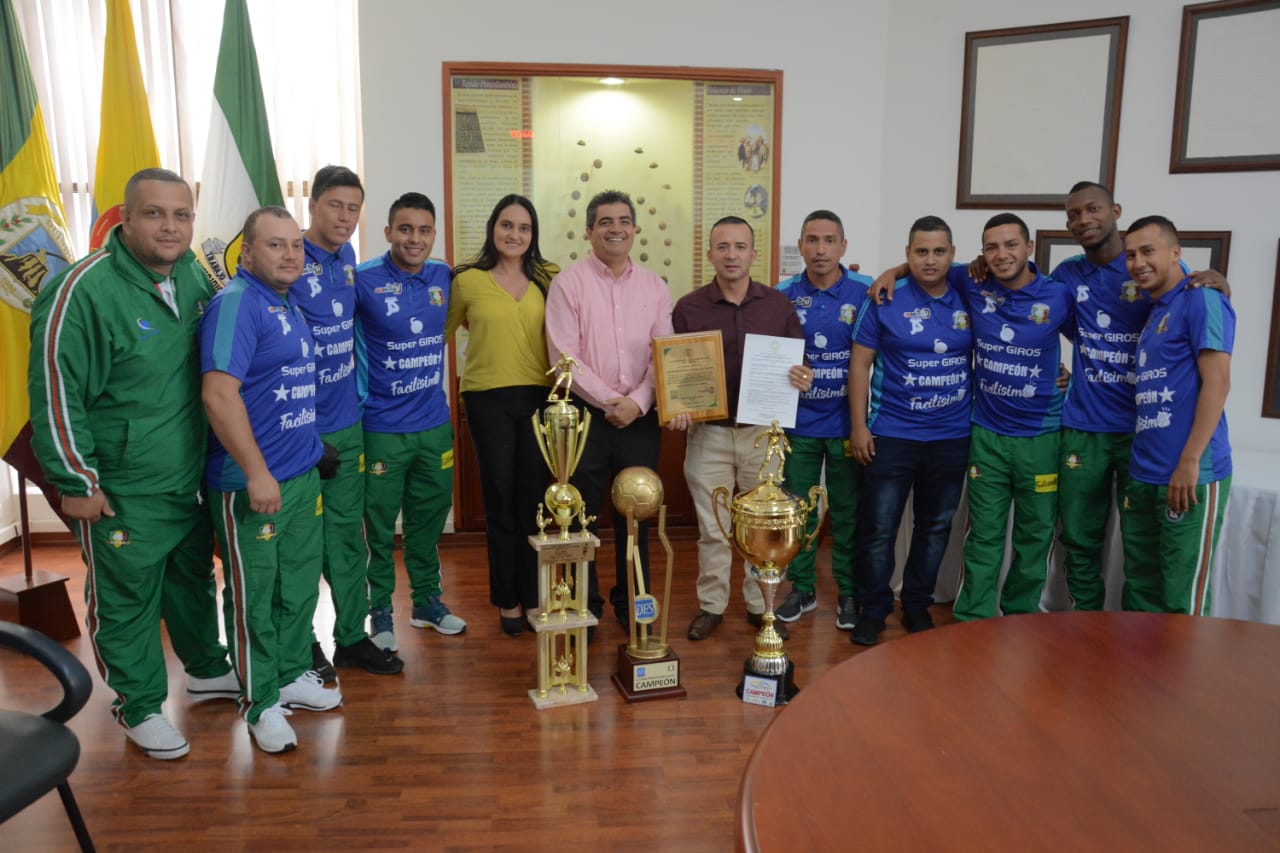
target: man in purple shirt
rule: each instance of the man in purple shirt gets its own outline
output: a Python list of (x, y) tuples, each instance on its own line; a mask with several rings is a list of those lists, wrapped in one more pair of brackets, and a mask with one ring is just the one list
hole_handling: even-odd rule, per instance
[[(804, 339), (804, 329), (787, 295), (751, 279), (750, 270), (756, 255), (753, 230), (746, 221), (734, 215), (720, 219), (710, 231), (708, 258), (717, 272), (712, 281), (678, 300), (671, 321), (677, 333), (721, 331), (730, 417), (722, 421), (697, 423), (689, 427), (684, 470), (699, 524), (699, 570), (697, 584), (700, 609), (687, 631), (690, 640), (704, 640), (717, 630), (728, 604), (734, 554), (717, 524), (711, 494), (721, 484), (734, 493), (757, 486), (766, 448), (756, 443), (763, 429), (757, 425), (737, 425), (736, 412), (746, 333)], [(750, 623), (757, 628), (763, 624), (764, 599), (755, 580), (747, 573), (742, 586)], [(813, 370), (799, 364), (790, 369), (790, 382), (804, 393), (813, 385)], [(786, 625), (775, 621), (775, 629), (786, 639)], [(672, 422), (677, 427), (688, 425), (686, 420)]]
[[(586, 232), (593, 253), (559, 273), (549, 286), (546, 303), (546, 330), (550, 361), (554, 364), (564, 352), (578, 361), (572, 384), (575, 402), (590, 411), (592, 421), (582, 456), (571, 482), (581, 493), (587, 513), (599, 514), (609, 484), (617, 473), (628, 466), (658, 467), (661, 432), (654, 407), (651, 338), (671, 334), (671, 298), (666, 284), (655, 274), (634, 264), (629, 257), (636, 235), (635, 208), (628, 194), (610, 189), (591, 198), (586, 211)], [(615, 583), (609, 595), (618, 623), (628, 625), (626, 548), (615, 545)], [(604, 610), (594, 561), (589, 572), (589, 608), (598, 618)], [(637, 540), (647, 589), (649, 578), (647, 523), (638, 523)]]

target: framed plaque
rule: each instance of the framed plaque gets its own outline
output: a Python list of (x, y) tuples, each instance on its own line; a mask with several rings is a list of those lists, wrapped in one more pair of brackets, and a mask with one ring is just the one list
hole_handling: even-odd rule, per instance
[[(1231, 231), (1180, 231), (1179, 240), (1182, 250), (1182, 259), (1192, 271), (1212, 269), (1227, 277), (1231, 237)], [(1036, 230), (1035, 235), (1035, 261), (1042, 274), (1049, 275), (1060, 262), (1084, 251), (1068, 230)]]
[(1170, 164), (1170, 173), (1280, 170), (1280, 110), (1276, 110), (1276, 89), (1280, 84), (1280, 53), (1275, 49), (1280, 30), (1280, 0), (1232, 0), (1184, 6), (1183, 13)]
[(709, 332), (697, 332), (654, 338), (652, 342), (656, 404), (660, 423), (665, 424), (678, 414), (689, 414), (694, 421), (720, 420), (729, 417), (722, 339), (719, 329)]
[[(1128, 16), (1046, 25), (965, 33), (957, 208), (1062, 209), (1068, 187), (1084, 177), (1114, 187), (1127, 39)], [(1008, 121), (1009, 104), (1017, 104), (1018, 120)], [(1064, 86), (1061, 71), (1072, 68), (1072, 82)]]

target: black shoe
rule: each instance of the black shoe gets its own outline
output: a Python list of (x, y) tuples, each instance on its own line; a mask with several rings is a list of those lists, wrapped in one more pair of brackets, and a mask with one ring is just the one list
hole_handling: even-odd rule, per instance
[(904, 610), (902, 614), (901, 622), (908, 633), (913, 633), (933, 629), (935, 626), (928, 609), (913, 609), (911, 610)]
[[(764, 625), (764, 614), (747, 612), (747, 622), (755, 628), (760, 630)], [(789, 631), (784, 623), (776, 619), (773, 624), (775, 630), (784, 641), (789, 639)]]
[(709, 638), (723, 621), (723, 615), (711, 613), (700, 609), (690, 625), (687, 634), (688, 639), (692, 641), (699, 641)]
[(885, 630), (886, 625), (884, 619), (874, 619), (864, 616), (859, 619), (851, 633), (851, 642), (858, 645), (873, 646), (877, 644), (879, 634)]
[(313, 642), (311, 650), (312, 654), (312, 670), (316, 672), (322, 680), (323, 683), (332, 683), (336, 681), (336, 673), (334, 667), (327, 658), (319, 642)]
[(500, 623), (502, 631), (509, 636), (516, 637), (520, 636), (523, 632), (525, 624), (525, 618), (522, 616), (508, 617), (500, 614)]
[(377, 647), (367, 636), (351, 646), (337, 645), (333, 661), (338, 667), (351, 668), (362, 668), (373, 674), (390, 675), (400, 673), (405, 665), (401, 659)]

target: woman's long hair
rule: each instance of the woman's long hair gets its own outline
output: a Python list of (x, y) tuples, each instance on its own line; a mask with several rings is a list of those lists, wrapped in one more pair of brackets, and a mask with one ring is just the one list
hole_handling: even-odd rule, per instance
[(492, 270), (498, 265), (500, 258), (494, 238), (494, 231), (501, 211), (512, 205), (519, 205), (527, 211), (531, 220), (530, 243), (521, 261), (522, 269), (527, 279), (535, 284), (545, 296), (550, 277), (547, 268), (547, 263), (540, 253), (538, 237), (539, 230), (537, 213), (531, 201), (520, 194), (508, 194), (500, 199), (494, 208), (487, 222), (485, 242), (477, 255), (471, 260), (454, 269), (454, 276), (469, 269)]

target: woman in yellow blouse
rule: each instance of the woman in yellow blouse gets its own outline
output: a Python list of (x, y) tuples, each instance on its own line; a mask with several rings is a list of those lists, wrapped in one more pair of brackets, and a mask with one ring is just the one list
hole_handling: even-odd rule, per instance
[(550, 382), (544, 324), (546, 287), (559, 268), (543, 259), (538, 248), (538, 219), (530, 200), (515, 193), (501, 198), (488, 220), (484, 246), (473, 260), (456, 268), (449, 304), (446, 339), (461, 325), (470, 333), (459, 387), (480, 470), (486, 521), (491, 603), (499, 608), (502, 631), (517, 637), (525, 627), (524, 611), (538, 607), (536, 556), (526, 537), (536, 532), (535, 515), (550, 477), (534, 439), (531, 416), (545, 403)]

